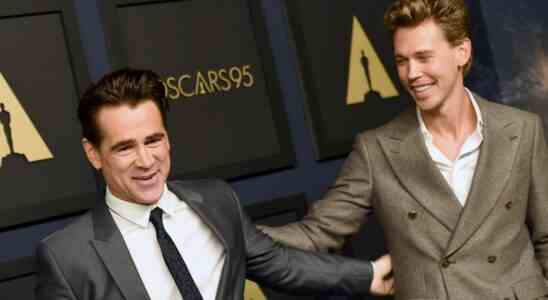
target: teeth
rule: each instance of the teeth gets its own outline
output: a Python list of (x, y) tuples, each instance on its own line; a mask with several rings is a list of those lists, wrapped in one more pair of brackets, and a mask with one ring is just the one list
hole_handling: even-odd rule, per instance
[(147, 180), (151, 179), (154, 175), (155, 174), (152, 174), (148, 176), (140, 176), (136, 177), (136, 179), (141, 180)]
[(413, 87), (413, 91), (414, 90), (417, 92), (421, 92), (427, 90), (429, 87), (430, 89), (431, 84), (429, 84), (425, 85), (417, 86)]

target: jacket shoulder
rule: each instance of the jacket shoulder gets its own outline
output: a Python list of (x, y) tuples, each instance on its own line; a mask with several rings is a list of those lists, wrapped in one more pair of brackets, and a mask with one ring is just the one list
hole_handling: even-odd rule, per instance
[(50, 244), (57, 244), (62, 243), (66, 240), (70, 241), (76, 239), (80, 239), (85, 236), (87, 236), (93, 232), (92, 227), (91, 214), (90, 210), (83, 215), (79, 217), (71, 223), (65, 227), (51, 234), (41, 241)]
[(375, 140), (378, 136), (399, 136), (406, 133), (410, 130), (415, 130), (418, 126), (418, 121), (416, 118), (416, 114), (415, 107), (413, 106), (408, 108), (386, 123), (378, 127), (366, 130), (359, 133), (356, 137), (356, 141), (371, 141)]
[(62, 249), (68, 246), (73, 246), (80, 242), (86, 242), (93, 237), (93, 233), (91, 211), (88, 211), (83, 215), (79, 217), (71, 223), (62, 229), (59, 230), (42, 239), (41, 244), (45, 244), (52, 248), (58, 248)]
[(200, 180), (176, 181), (170, 181), (168, 185), (179, 197), (185, 198), (188, 200), (198, 200), (208, 206), (223, 209), (233, 209), (239, 205), (239, 202), (233, 190), (229, 184), (222, 180), (218, 179), (198, 179)]
[(505, 119), (514, 120), (518, 119), (523, 120), (536, 120), (540, 117), (535, 113), (527, 111), (511, 106), (491, 101), (485, 99), (481, 99), (481, 106), (483, 107), (483, 111), (487, 114), (492, 115), (500, 119)]
[(232, 189), (229, 184), (222, 180), (218, 179), (199, 179), (195, 180), (178, 180), (170, 181), (168, 185), (172, 188), (181, 191), (192, 192), (200, 194), (208, 194), (212, 192), (217, 192), (232, 193)]

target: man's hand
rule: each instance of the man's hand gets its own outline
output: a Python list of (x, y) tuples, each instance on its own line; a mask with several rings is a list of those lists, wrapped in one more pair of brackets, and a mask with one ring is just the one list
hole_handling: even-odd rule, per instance
[(384, 255), (379, 258), (373, 262), (374, 264), (374, 274), (370, 289), (370, 293), (377, 296), (394, 295), (394, 282), (392, 274), (392, 266), (391, 259), (390, 255)]

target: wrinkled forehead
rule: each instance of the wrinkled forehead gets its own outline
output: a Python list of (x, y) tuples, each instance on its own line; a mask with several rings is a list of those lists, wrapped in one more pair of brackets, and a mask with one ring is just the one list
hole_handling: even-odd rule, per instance
[(160, 111), (156, 104), (152, 101), (145, 101), (135, 105), (127, 104), (112, 106), (103, 106), (97, 113), (95, 119), (96, 125), (101, 135), (101, 140), (109, 139), (110, 141), (120, 139), (126, 139), (130, 138), (135, 139), (143, 138), (148, 135), (160, 132), (165, 132), (165, 128), (162, 120), (162, 116)]

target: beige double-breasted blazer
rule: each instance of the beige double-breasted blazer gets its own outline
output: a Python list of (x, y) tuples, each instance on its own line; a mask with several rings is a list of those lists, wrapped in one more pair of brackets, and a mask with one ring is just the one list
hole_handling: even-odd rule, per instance
[(393, 260), (397, 299), (535, 299), (548, 295), (548, 154), (540, 118), (533, 114), (484, 100), (476, 95), (483, 120), (483, 141), (471, 188), (465, 206), (461, 206), (450, 187), (430, 158), (422, 137), (414, 108), (406, 111), (383, 127), (365, 132), (357, 136), (353, 150), (343, 165), (338, 177), (323, 199), (317, 202), (303, 221), (278, 228), (265, 228), (265, 232), (278, 240), (297, 247), (315, 249), (340, 248), (346, 239), (357, 231), (371, 213), (375, 213), (383, 229), (388, 248)]

